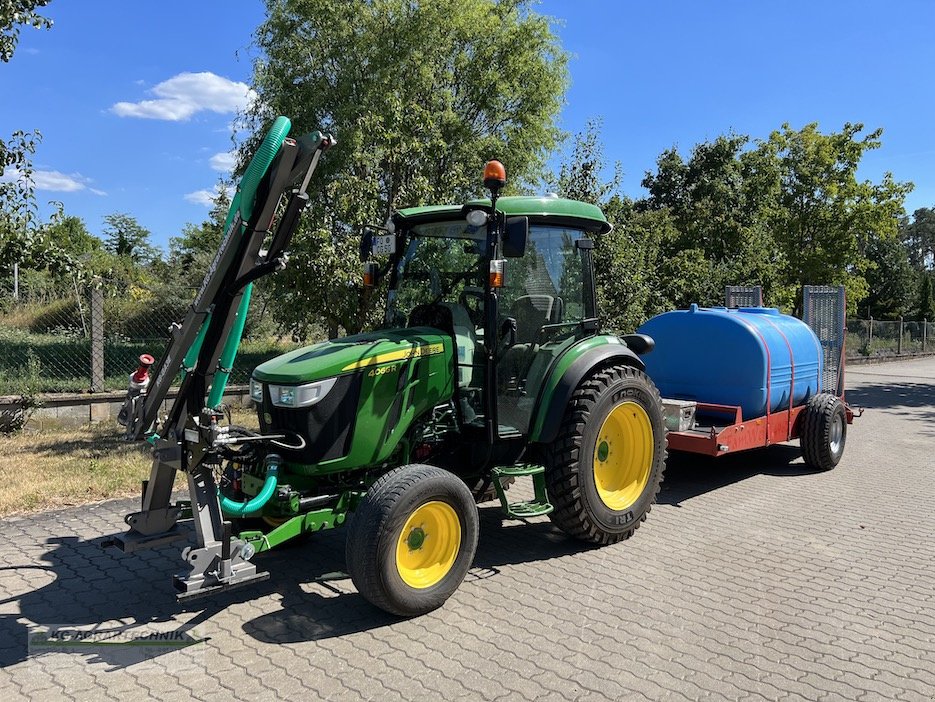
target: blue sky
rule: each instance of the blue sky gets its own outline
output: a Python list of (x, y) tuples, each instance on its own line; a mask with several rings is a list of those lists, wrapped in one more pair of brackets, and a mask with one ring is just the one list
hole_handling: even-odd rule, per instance
[[(884, 128), (883, 148), (865, 155), (860, 175), (876, 181), (887, 171), (916, 184), (906, 209), (935, 205), (935, 89), (935, 3), (928, 0), (804, 2), (545, 0), (538, 9), (561, 21), (556, 30), (572, 55), (571, 82), (560, 126), (572, 132), (581, 130), (589, 118), (601, 117), (607, 158), (623, 164), (625, 193), (641, 195), (640, 181), (662, 150), (675, 145), (686, 153), (695, 143), (731, 131), (763, 138), (786, 121), (797, 127), (816, 120), (824, 131), (840, 129), (846, 121)], [(153, 232), (155, 243), (163, 245), (188, 222), (200, 222), (207, 214), (206, 196), (228, 165), (234, 110), (246, 103), (255, 50), (250, 48), (252, 30), (263, 20), (263, 5), (256, 0), (135, 3), (100, 0), (53, 0), (45, 12), (56, 24), (48, 33), (24, 28), (13, 62), (0, 65), (0, 135), (7, 137), (15, 129), (40, 129), (44, 136), (35, 159), (39, 202), (62, 201), (68, 213), (83, 217), (92, 233), (100, 233), (104, 215), (114, 212), (128, 212)]]

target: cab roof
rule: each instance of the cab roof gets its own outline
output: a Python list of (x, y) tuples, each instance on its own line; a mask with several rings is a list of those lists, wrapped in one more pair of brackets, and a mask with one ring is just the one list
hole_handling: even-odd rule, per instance
[[(610, 231), (611, 227), (600, 208), (584, 202), (551, 196), (504, 196), (497, 200), (497, 210), (508, 216), (527, 216), (536, 223), (543, 224), (553, 223), (559, 225), (564, 224), (578, 226), (590, 231), (604, 233)], [(409, 225), (429, 221), (439, 221), (445, 219), (461, 217), (470, 209), (490, 209), (490, 199), (477, 199), (462, 205), (437, 205), (399, 209), (392, 218), (398, 225)]]

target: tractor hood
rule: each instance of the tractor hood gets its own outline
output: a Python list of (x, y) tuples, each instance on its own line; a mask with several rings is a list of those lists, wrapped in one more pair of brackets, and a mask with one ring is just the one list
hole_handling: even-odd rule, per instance
[(405, 329), (381, 330), (350, 336), (305, 347), (267, 361), (256, 368), (252, 376), (258, 381), (285, 384), (299, 384), (393, 363), (399, 364), (413, 358), (428, 356), (445, 355), (450, 358), (453, 352), (451, 338), (429, 327), (414, 327)]

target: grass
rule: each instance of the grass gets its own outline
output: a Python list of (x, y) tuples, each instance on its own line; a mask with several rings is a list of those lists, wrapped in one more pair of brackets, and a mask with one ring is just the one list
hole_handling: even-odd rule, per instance
[[(43, 424), (39, 430), (28, 428), (10, 435), (0, 435), (0, 518), (16, 515), (95, 502), (112, 498), (140, 496), (141, 480), (149, 477), (152, 460), (148, 444), (144, 442), (128, 443), (121, 439), (123, 428), (112, 421), (76, 428), (64, 428)], [(234, 423), (257, 427), (257, 421), (253, 410), (237, 410), (234, 414)], [(184, 475), (177, 477), (176, 489), (184, 489), (186, 485)]]

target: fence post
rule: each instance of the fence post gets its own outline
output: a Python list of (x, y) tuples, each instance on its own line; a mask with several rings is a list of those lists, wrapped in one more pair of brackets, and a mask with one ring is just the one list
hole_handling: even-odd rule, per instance
[(924, 353), (926, 352), (927, 336), (927, 325), (928, 323), (926, 319), (923, 319), (922, 340), (922, 352)]
[(904, 327), (903, 318), (901, 315), (899, 318), (898, 336), (897, 351), (897, 355), (902, 355), (903, 341), (903, 335)]
[(872, 353), (871, 349), (873, 338), (873, 317), (869, 315), (869, 320), (868, 343), (868, 355)]
[(91, 293), (91, 359), (91, 392), (101, 392), (104, 388), (104, 352), (103, 323), (103, 294), (101, 288), (93, 287)]

